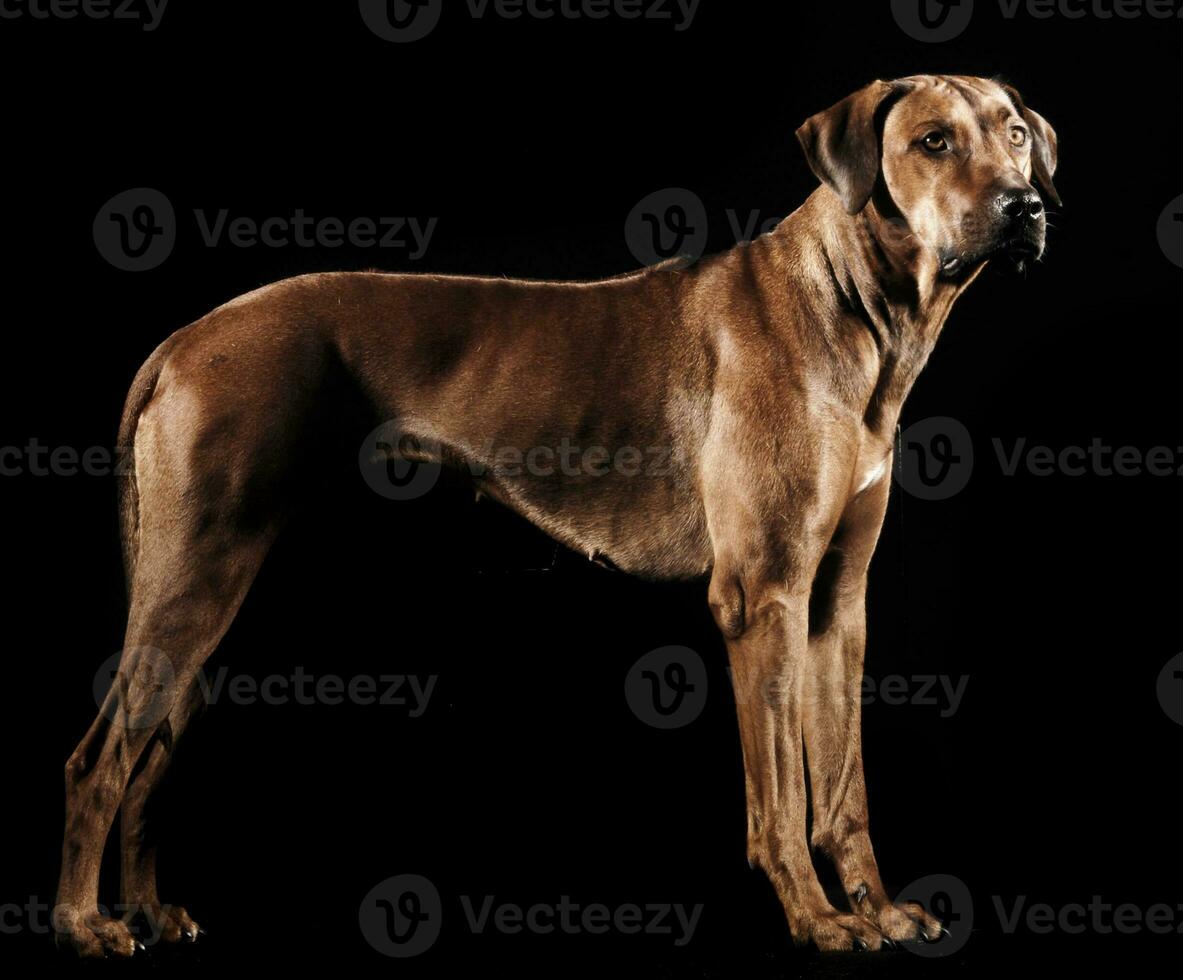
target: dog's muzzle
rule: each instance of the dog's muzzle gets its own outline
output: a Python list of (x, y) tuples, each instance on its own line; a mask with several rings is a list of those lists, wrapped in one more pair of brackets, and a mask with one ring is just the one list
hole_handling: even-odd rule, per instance
[[(1008, 259), (1019, 270), (1027, 260), (1040, 258), (1045, 247), (1046, 221), (1042, 199), (1033, 187), (1027, 185), (1006, 189), (996, 194), (977, 221), (967, 220), (961, 248), (941, 250), (940, 259), (941, 272), (946, 275), (954, 275), (987, 259), (1001, 255)], [(980, 230), (975, 233), (974, 225), (978, 225)]]
[(1043, 203), (1035, 188), (1028, 187), (999, 194), (995, 202), (1001, 226), (1000, 242), (996, 250), (1020, 261), (1038, 258), (1044, 249), (1046, 224)]

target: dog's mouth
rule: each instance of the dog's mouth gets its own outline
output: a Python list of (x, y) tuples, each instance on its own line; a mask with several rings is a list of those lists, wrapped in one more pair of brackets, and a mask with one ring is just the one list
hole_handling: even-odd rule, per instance
[(940, 270), (942, 274), (948, 277), (953, 276), (962, 271), (968, 263), (965, 257), (958, 255), (947, 255), (941, 257), (940, 264)]
[(1043, 250), (1043, 242), (1036, 241), (1029, 237), (1020, 237), (1004, 243), (995, 251), (1014, 272), (1023, 272), (1028, 262), (1037, 260), (1041, 257)]
[(1043, 242), (1026, 235), (1020, 235), (1000, 242), (994, 246), (969, 253), (944, 253), (939, 257), (941, 274), (946, 277), (955, 277), (979, 267), (987, 261), (1000, 257), (1010, 269), (1020, 272), (1025, 268), (1027, 262), (1038, 260), (1044, 251)]

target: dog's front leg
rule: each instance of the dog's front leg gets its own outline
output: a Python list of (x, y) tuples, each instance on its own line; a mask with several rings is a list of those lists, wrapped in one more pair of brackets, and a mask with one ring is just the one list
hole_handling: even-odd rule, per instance
[(891, 482), (885, 478), (851, 501), (815, 577), (810, 606), (809, 664), (812, 673), (805, 683), (802, 709), (813, 809), (812, 841), (834, 862), (853, 909), (873, 923), (891, 940), (937, 939), (942, 925), (916, 903), (892, 904), (881, 881), (868, 830), (868, 814), (861, 748), (861, 700), (866, 629), (865, 618), (867, 570), (881, 528)]
[(731, 563), (717, 564), (710, 586), (711, 608), (727, 641), (742, 741), (748, 800), (748, 860), (763, 867), (783, 903), (794, 942), (801, 944), (811, 942), (823, 950), (878, 949), (884, 940), (880, 931), (865, 917), (840, 913), (827, 901), (813, 867), (807, 836), (801, 683), (807, 675), (808, 588), (787, 588), (781, 575), (739, 574)]

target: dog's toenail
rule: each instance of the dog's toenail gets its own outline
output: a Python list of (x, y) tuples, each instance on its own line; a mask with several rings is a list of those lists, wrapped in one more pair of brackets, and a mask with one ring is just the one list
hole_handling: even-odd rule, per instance
[(867, 884), (861, 883), (852, 895), (855, 904), (861, 904), (865, 898), (868, 892)]
[(855, 937), (853, 941), (854, 949), (860, 951), (867, 951), (868, 947), (867, 943), (859, 937)]

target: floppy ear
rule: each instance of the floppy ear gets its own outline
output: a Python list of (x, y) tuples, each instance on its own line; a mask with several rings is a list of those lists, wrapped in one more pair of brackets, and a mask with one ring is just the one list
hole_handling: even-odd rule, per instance
[(835, 191), (849, 214), (859, 213), (869, 200), (880, 169), (880, 127), (882, 116), (895, 98), (907, 91), (910, 86), (904, 82), (875, 81), (826, 110), (809, 118), (796, 132), (810, 168), (817, 177)]
[(1002, 86), (1014, 103), (1017, 110), (1031, 129), (1032, 139), (1032, 172), (1036, 182), (1057, 207), (1062, 203), (1052, 180), (1058, 160), (1058, 143), (1055, 131), (1040, 114), (1026, 107), (1019, 92), (1010, 85)]

